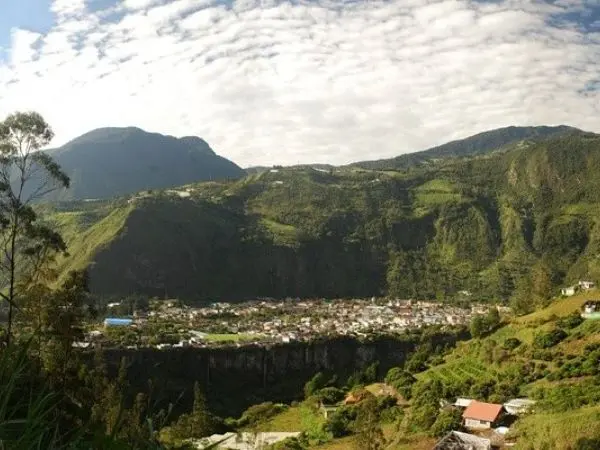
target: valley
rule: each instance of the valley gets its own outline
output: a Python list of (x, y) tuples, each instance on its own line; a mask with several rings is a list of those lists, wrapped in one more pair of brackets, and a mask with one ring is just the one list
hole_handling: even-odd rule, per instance
[[(49, 257), (34, 245), (24, 251), (21, 279), (26, 281), (15, 320), (20, 345), (33, 345), (31, 361), (53, 376), (54, 386), (72, 386), (77, 397), (95, 405), (84, 417), (100, 429), (116, 428), (123, 441), (151, 440), (162, 449), (206, 448), (244, 439), (246, 447), (288, 450), (355, 448), (362, 450), (446, 449), (458, 442), (473, 442), (482, 448), (557, 449), (584, 450), (600, 436), (592, 422), (597, 418), (599, 362), (595, 308), (600, 299), (594, 282), (600, 279), (600, 180), (600, 136), (567, 127), (498, 129), (404, 158), (337, 167), (324, 165), (274, 166), (207, 176), (187, 172), (180, 178), (159, 177), (141, 184), (114, 184), (108, 192), (76, 179), (74, 195), (56, 191), (57, 196), (33, 202), (28, 210), (36, 225), (24, 230), (23, 239), (51, 239), (54, 251)], [(96, 145), (129, 149), (131, 140), (158, 139), (150, 147), (158, 151), (166, 142), (195, 156), (217, 157), (203, 140), (149, 134), (137, 129), (100, 129), (50, 153), (80, 155)], [(12, 309), (2, 311), (10, 324)]]

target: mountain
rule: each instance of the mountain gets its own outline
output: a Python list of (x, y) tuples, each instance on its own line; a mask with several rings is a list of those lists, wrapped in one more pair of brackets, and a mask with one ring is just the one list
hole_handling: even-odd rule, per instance
[(442, 158), (463, 157), (486, 154), (523, 140), (537, 140), (581, 130), (571, 127), (562, 125), (553, 127), (547, 126), (521, 127), (513, 126), (486, 131), (466, 138), (449, 142), (423, 151), (401, 155), (394, 158), (359, 162), (349, 165), (368, 169), (378, 170), (393, 169), (404, 169), (433, 160)]
[(189, 299), (237, 299), (263, 297), (347, 297), (386, 294), (406, 298), (451, 298), (468, 289), (477, 300), (512, 301), (515, 307), (527, 310), (539, 307), (559, 285), (585, 278), (600, 280), (600, 164), (600, 135), (574, 132), (538, 142), (520, 143), (485, 158), (452, 159), (405, 172), (340, 169), (326, 172), (309, 168), (283, 168), (255, 174), (239, 180), (190, 184), (177, 191), (154, 192), (111, 202), (60, 203), (48, 217), (62, 228), (73, 256), (60, 262), (62, 271), (89, 267), (93, 292), (104, 295), (124, 295), (135, 292), (153, 296)]
[(155, 133), (149, 133), (137, 128), (101, 128), (89, 132), (69, 142), (63, 146), (49, 151), (56, 161), (71, 178), (71, 187), (54, 196), (60, 199), (86, 199), (108, 198), (150, 189), (162, 189), (205, 180), (215, 180), (244, 177), (245, 172), (234, 163), (216, 154), (205, 141), (197, 137), (176, 138)]

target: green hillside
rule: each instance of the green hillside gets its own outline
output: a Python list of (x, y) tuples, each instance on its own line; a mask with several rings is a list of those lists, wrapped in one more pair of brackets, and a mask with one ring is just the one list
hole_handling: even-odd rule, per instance
[(374, 170), (397, 169), (404, 169), (434, 162), (439, 159), (468, 157), (485, 154), (503, 149), (507, 146), (524, 140), (537, 141), (543, 139), (562, 135), (580, 130), (566, 126), (559, 126), (551, 127), (545, 126), (523, 127), (510, 126), (483, 132), (466, 138), (453, 141), (422, 151), (405, 154), (388, 159), (358, 162), (350, 165)]
[(440, 161), (430, 168), (412, 169), (408, 172), (355, 169), (316, 170), (309, 168), (273, 169), (235, 181), (191, 184), (174, 191), (152, 192), (111, 204), (90, 202), (52, 215), (64, 227), (74, 260), (64, 261), (65, 267), (89, 266), (93, 291), (104, 294), (123, 294), (134, 292), (189, 299), (237, 299), (251, 297), (368, 296), (382, 294), (422, 298), (451, 297), (461, 290), (470, 290), (478, 299), (511, 300), (524, 310), (538, 306), (561, 284), (582, 278), (600, 279), (600, 213), (600, 137), (582, 132), (534, 143), (517, 144), (506, 152), (463, 160)]
[[(580, 450), (597, 448), (600, 439), (600, 320), (583, 320), (579, 315), (582, 306), (587, 300), (600, 298), (600, 292), (595, 290), (566, 299), (556, 299), (547, 307), (528, 315), (515, 318), (507, 317), (493, 330), (482, 336), (458, 343), (456, 347), (447, 350), (425, 346), (420, 347), (401, 368), (392, 368), (385, 376), (386, 383), (368, 384), (365, 389), (377, 397), (376, 408), (377, 422), (371, 426), (380, 427), (385, 443), (379, 448), (387, 450), (431, 449), (436, 441), (450, 430), (463, 431), (460, 418), (463, 410), (440, 406), (444, 401), (451, 404), (459, 397), (501, 404), (515, 398), (528, 398), (537, 402), (532, 410), (505, 423), (510, 429), (503, 441), (520, 450)], [(337, 389), (327, 384), (297, 405), (282, 407), (272, 415), (264, 415), (253, 427), (259, 431), (301, 431), (304, 445), (290, 448), (311, 448), (328, 449), (359, 448), (360, 429), (356, 412), (366, 407), (366, 399), (352, 405), (340, 406), (325, 419), (318, 407), (318, 398), (327, 398), (334, 394), (343, 399), (349, 392), (360, 392), (364, 386), (338, 380)], [(498, 448), (506, 448), (495, 437)], [(396, 398), (390, 402), (389, 394)]]

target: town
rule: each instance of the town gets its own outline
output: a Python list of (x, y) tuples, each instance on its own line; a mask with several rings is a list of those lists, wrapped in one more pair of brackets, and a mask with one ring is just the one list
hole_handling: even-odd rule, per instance
[(160, 349), (183, 347), (208, 347), (230, 345), (236, 346), (307, 341), (320, 337), (347, 336), (363, 338), (375, 335), (402, 333), (406, 330), (432, 325), (451, 326), (468, 324), (474, 315), (486, 313), (491, 305), (473, 304), (467, 308), (436, 302), (373, 298), (369, 299), (306, 300), (290, 299), (279, 301), (268, 299), (238, 303), (219, 302), (202, 307), (188, 306), (176, 300), (151, 300), (144, 309), (135, 309), (129, 315), (116, 314), (124, 309), (119, 301), (107, 305), (107, 315), (102, 324), (94, 323), (88, 325), (85, 340), (74, 345), (83, 348), (92, 347), (99, 342), (104, 346), (118, 346), (130, 348), (153, 347)]

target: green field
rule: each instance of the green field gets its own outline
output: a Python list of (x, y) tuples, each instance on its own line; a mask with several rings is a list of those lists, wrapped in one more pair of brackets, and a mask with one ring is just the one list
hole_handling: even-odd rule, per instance
[(231, 333), (227, 334), (209, 334), (203, 339), (210, 342), (243, 342), (255, 340), (257, 337), (256, 335), (252, 335), (241, 333)]
[(496, 371), (485, 365), (483, 362), (473, 358), (461, 358), (460, 360), (448, 362), (444, 364), (435, 367), (427, 371), (417, 375), (417, 378), (423, 380), (439, 380), (445, 382), (450, 382), (454, 380), (458, 381), (470, 378), (478, 380), (495, 376)]
[[(594, 437), (600, 433), (600, 406), (596, 406), (577, 409), (562, 413), (547, 413), (530, 415), (519, 421), (511, 434), (517, 438), (517, 449), (544, 449), (563, 450), (572, 449), (576, 440), (583, 437)], [(525, 445), (519, 445), (519, 441), (528, 443)]]

